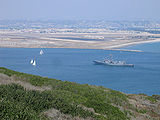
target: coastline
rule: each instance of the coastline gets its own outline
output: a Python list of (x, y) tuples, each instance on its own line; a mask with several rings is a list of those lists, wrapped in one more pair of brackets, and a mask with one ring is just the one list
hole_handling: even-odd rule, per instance
[(77, 49), (96, 49), (107, 50), (122, 51), (137, 52), (144, 52), (141, 50), (135, 50), (123, 49), (123, 47), (125, 47), (135, 45), (141, 44), (152, 43), (160, 42), (160, 39), (154, 39), (156, 40), (142, 41), (131, 42), (125, 43), (119, 43), (118, 45), (114, 45), (108, 46), (105, 48), (101, 47), (103, 48), (99, 48), (95, 47), (96, 48), (92, 47), (94, 48), (84, 47), (75, 46), (69, 47), (71, 46), (66, 47), (60, 46), (62, 47), (54, 46), (56, 47), (51, 46), (53, 47), (48, 47), (34, 46), (24, 46), (26, 45), (22, 46), (9, 46), (5, 45), (7, 46), (1, 46), (0, 44), (0, 48), (62, 48)]
[[(12, 31), (6, 31), (0, 30), (0, 47), (7, 48), (62, 48), (83, 49), (94, 49), (111, 50), (115, 50), (130, 51), (143, 52), (139, 50), (129, 50), (123, 49), (123, 47), (128, 46), (139, 44), (149, 43), (156, 42), (160, 42), (160, 34), (153, 34), (145, 32), (141, 32), (139, 33), (132, 31), (104, 31), (94, 30), (98, 33), (86, 33), (88, 32), (80, 33), (75, 33), (74, 31), (69, 33), (67, 32), (62, 32), (60, 31), (56, 33), (39, 33), (41, 29), (40, 29), (38, 33), (36, 30), (32, 30), (31, 32), (27, 31), (20, 31), (16, 30)], [(66, 29), (62, 29), (60, 30), (64, 30)], [(101, 38), (98, 37), (103, 37)]]
[(155, 39), (157, 40), (144, 41), (140, 41), (127, 43), (122, 44), (113, 46), (111, 46), (111, 49), (118, 48), (120, 48), (128, 46), (141, 44), (150, 43), (160, 42), (160, 39)]
[(144, 52), (141, 50), (133, 50), (123, 49), (123, 47), (131, 46), (136, 45), (143, 44), (152, 43), (156, 43), (160, 42), (160, 39), (156, 39), (156, 40), (145, 41), (133, 42), (123, 44), (114, 46), (112, 46), (108, 49), (108, 47), (106, 50), (111, 50), (124, 51), (137, 52)]

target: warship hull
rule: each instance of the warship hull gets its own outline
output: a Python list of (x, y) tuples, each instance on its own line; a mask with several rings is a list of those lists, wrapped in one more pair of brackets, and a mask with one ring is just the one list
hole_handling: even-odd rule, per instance
[(108, 63), (101, 61), (94, 60), (93, 62), (96, 64), (103, 65), (114, 66), (127, 67), (134, 67), (134, 65), (132, 64), (118, 64), (112, 63)]

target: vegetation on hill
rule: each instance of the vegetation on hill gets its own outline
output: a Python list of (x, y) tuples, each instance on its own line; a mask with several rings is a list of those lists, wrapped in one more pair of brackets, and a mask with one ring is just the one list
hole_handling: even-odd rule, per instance
[(160, 118), (159, 112), (157, 106), (152, 108), (155, 110), (153, 111), (146, 106), (141, 106), (144, 100), (146, 104), (151, 104), (158, 105), (160, 102), (158, 96), (134, 95), (127, 95), (123, 93), (109, 89), (99, 86), (92, 86), (87, 84), (81, 85), (76, 83), (47, 78), (14, 71), (4, 68), (0, 67), (0, 73), (9, 76), (11, 81), (18, 81), (27, 82), (32, 85), (41, 87), (45, 86), (49, 86), (51, 89), (46, 90), (42, 91), (34, 90), (30, 90), (26, 89), (23, 85), (16, 84), (10, 83), (12, 84), (0, 84), (0, 119), (16, 119), (23, 120), (21, 119), (32, 120), (30, 119), (36, 120), (40, 119), (43, 120), (52, 119), (53, 115), (55, 116), (55, 113), (50, 113), (54, 115), (44, 114), (49, 110), (54, 109), (58, 110), (61, 114), (66, 115), (63, 119), (68, 119), (68, 115), (70, 119), (87, 119), (110, 120), (123, 120), (132, 119), (138, 117), (147, 118), (145, 119), (156, 118), (154, 119)]

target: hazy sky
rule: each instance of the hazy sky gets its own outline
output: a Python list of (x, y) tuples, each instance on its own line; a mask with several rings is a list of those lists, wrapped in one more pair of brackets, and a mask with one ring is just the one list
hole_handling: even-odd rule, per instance
[(51, 20), (56, 19), (61, 20), (66, 19), (70, 20), (79, 19), (90, 19), (90, 20), (94, 19), (115, 20), (160, 20), (160, 0), (0, 0), (0, 19), (6, 19), (29, 20)]

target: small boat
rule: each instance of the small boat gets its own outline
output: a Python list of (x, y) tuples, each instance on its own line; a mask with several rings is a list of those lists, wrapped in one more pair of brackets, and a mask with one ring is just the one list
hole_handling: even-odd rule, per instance
[(43, 50), (40, 50), (40, 55), (44, 54)]
[(36, 61), (34, 60), (32, 64), (34, 66), (36, 66)]
[(134, 67), (134, 64), (128, 64), (124, 61), (115, 61), (111, 59), (107, 59), (100, 61), (96, 60), (92, 61), (96, 64), (98, 64), (112, 66), (119, 66), (126, 67), (124, 66), (129, 67)]
[(30, 62), (30, 64), (33, 64), (31, 65), (36, 66), (36, 61), (32, 59)]

